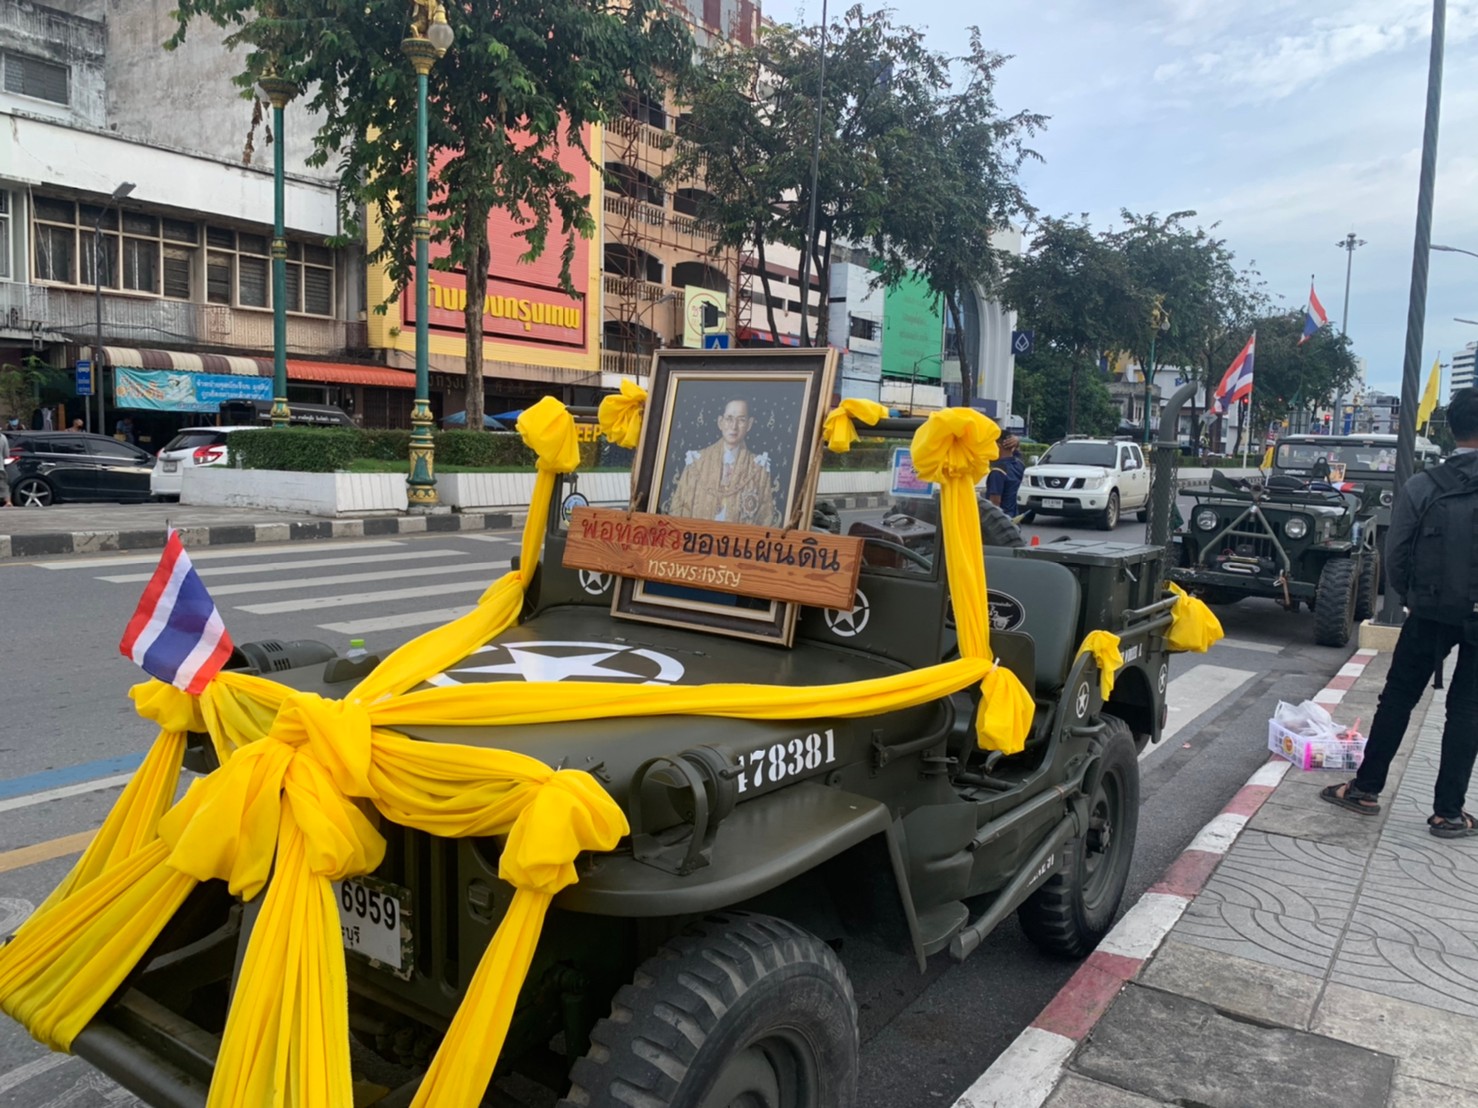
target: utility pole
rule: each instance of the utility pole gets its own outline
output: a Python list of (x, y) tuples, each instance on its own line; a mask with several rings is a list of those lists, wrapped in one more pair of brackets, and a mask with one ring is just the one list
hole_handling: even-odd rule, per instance
[[(1352, 230), (1345, 238), (1335, 245), (1347, 252), (1347, 268), (1343, 308), (1341, 316), (1341, 337), (1348, 337), (1348, 319), (1353, 253), (1357, 248), (1366, 244), (1365, 240), (1358, 239)], [(1334, 433), (1341, 433), (1344, 429), (1343, 416), (1344, 398), (1342, 391), (1336, 394), (1334, 415), (1338, 423), (1338, 430)], [(1352, 417), (1351, 431), (1355, 430)]]

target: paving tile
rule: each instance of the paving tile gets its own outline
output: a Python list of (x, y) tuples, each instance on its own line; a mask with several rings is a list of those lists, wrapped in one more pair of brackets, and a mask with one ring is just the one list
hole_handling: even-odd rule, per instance
[(1342, 810), (1321, 800), (1310, 790), (1305, 804), (1283, 802), (1264, 804), (1248, 824), (1248, 830), (1347, 847), (1358, 850), (1370, 850), (1378, 842), (1381, 832), (1381, 820)]
[(1478, 960), (1405, 941), (1394, 941), (1376, 934), (1358, 933), (1353, 931), (1346, 937), (1330, 976), (1332, 982), (1428, 1006), (1444, 1013), (1455, 1013), (1478, 1018)]
[(1398, 1073), (1395, 1079), (1389, 1108), (1433, 1108), (1437, 1106), (1444, 1108), (1478, 1108), (1478, 1092), (1401, 1075), (1398, 1062)]
[(1399, 1058), (1400, 1074), (1478, 1092), (1478, 1019), (1449, 1012), (1437, 1012), (1428, 1006), (1333, 982), (1327, 988), (1314, 1017), (1313, 1032), (1388, 1053)]
[(1161, 1108), (1168, 1103), (1160, 1100), (1153, 1100), (1125, 1090), (1086, 1079), (1067, 1072), (1041, 1108)]
[(1203, 1108), (1245, 1108), (1249, 1105), (1290, 1106), (1301, 1108), (1386, 1108), (1396, 1066), (1394, 1057), (1338, 1040), (1291, 1029), (1262, 1026), (1229, 1017), (1200, 1002), (1131, 983), (1069, 1062), (1070, 1069), (1082, 1076), (1150, 1098)]
[(1302, 972), (1294, 972), (1179, 941), (1173, 932), (1135, 979), (1141, 984), (1205, 1002), (1222, 1011), (1265, 1022), (1300, 1028), (1307, 1027), (1323, 983), (1321, 978)]

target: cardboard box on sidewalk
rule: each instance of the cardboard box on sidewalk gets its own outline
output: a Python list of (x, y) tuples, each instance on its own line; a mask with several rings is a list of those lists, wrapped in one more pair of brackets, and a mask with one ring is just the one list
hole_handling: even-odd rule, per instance
[(1362, 759), (1366, 743), (1365, 736), (1357, 736), (1349, 740), (1307, 737), (1289, 730), (1274, 720), (1269, 720), (1268, 746), (1270, 751), (1288, 759), (1296, 766), (1304, 770), (1322, 769), (1335, 770), (1352, 770), (1358, 768)]

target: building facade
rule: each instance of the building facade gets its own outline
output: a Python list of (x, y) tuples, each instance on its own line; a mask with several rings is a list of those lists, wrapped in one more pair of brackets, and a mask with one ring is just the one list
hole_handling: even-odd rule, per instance
[(1471, 342), (1451, 356), (1449, 385), (1447, 396), (1448, 404), (1459, 390), (1475, 386), (1475, 359), (1478, 359), (1478, 342)]

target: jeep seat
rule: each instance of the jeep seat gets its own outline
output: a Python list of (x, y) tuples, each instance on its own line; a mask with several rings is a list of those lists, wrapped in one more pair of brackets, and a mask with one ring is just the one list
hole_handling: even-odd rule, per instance
[(1029, 634), (1035, 644), (1034, 693), (1040, 699), (1054, 699), (1064, 682), (1076, 650), (1081, 590), (1075, 575), (1061, 564), (1024, 557), (987, 556), (985, 560), (987, 583), (990, 592), (1008, 595), (1022, 606), (1025, 616), (1020, 626), (1008, 629)]

